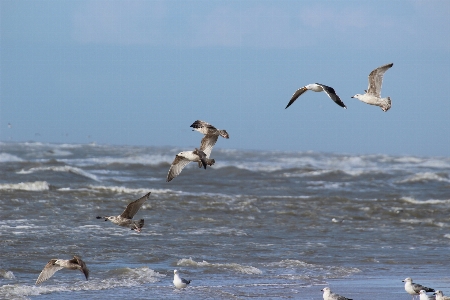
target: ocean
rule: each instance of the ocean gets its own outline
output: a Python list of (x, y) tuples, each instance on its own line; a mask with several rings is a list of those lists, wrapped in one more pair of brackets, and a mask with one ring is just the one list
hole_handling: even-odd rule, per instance
[[(0, 143), (0, 299), (309, 299), (322, 299), (321, 289), (327, 286), (334, 292), (353, 299), (412, 299), (404, 290), (403, 278), (410, 277), (417, 282), (450, 295), (450, 158), (382, 155), (360, 155), (332, 153), (234, 150), (220, 148), (220, 140), (210, 156), (216, 160), (216, 165), (200, 170), (196, 163), (190, 163), (172, 182), (166, 182), (167, 172), (176, 154), (185, 149), (166, 147), (149, 147), (84, 144)], [(146, 219), (141, 233), (100, 220), (96, 216), (120, 215), (129, 202), (144, 196), (150, 191), (150, 197), (137, 213), (135, 219)], [(70, 259), (77, 254), (85, 261), (90, 271), (89, 281), (80, 271), (61, 270), (37, 287), (35, 281), (50, 258)], [(192, 282), (185, 290), (176, 290), (172, 284), (174, 269)]]

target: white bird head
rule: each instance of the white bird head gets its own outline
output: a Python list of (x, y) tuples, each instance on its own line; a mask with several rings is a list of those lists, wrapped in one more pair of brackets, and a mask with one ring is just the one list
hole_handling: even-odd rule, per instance
[(412, 280), (412, 279), (408, 277), (409, 278), (407, 278), (401, 282), (410, 282), (411, 284)]
[(357, 94), (351, 97), (352, 98), (361, 99), (362, 94), (361, 96), (361, 94)]
[(322, 292), (323, 290), (324, 294), (330, 294), (331, 292), (330, 288), (329, 287), (325, 287), (325, 288), (321, 290)]

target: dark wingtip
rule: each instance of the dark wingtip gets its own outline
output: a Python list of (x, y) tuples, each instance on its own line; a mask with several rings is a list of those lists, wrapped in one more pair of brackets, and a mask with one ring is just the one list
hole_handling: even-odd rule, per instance
[(101, 219), (103, 217), (97, 216), (96, 219)]

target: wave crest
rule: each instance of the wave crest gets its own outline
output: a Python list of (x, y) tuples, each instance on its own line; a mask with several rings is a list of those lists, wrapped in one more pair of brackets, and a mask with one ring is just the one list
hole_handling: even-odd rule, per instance
[(50, 188), (49, 184), (45, 181), (36, 181), (34, 182), (24, 182), (18, 183), (4, 184), (0, 184), (0, 190), (16, 190), (35, 191), (45, 191), (50, 189)]
[(245, 266), (235, 263), (227, 263), (223, 264), (219, 263), (210, 263), (206, 261), (198, 262), (195, 261), (191, 258), (187, 259), (183, 258), (183, 259), (178, 260), (177, 265), (182, 266), (190, 266), (203, 267), (223, 269), (231, 270), (239, 273), (250, 274), (262, 274), (261, 270), (255, 267), (251, 266)]

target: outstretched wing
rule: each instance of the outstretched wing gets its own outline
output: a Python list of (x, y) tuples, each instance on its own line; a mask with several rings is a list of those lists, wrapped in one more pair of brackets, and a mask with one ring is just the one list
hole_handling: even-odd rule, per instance
[(122, 214), (121, 213), (121, 217), (129, 219), (132, 219), (137, 212), (143, 204), (149, 197), (151, 193), (151, 191), (144, 196), (128, 204), (126, 208)]
[(165, 181), (169, 182), (180, 174), (182, 170), (186, 165), (190, 163), (191, 162), (187, 159), (183, 157), (177, 155), (172, 163), (167, 176), (167, 180)]
[(200, 150), (204, 152), (205, 153), (207, 158), (210, 156), (212, 149), (217, 141), (218, 139), (218, 135), (214, 135), (208, 134), (204, 136), (201, 141)]
[(36, 285), (37, 285), (47, 280), (51, 277), (53, 276), (53, 274), (59, 270), (60, 270), (64, 267), (62, 267), (58, 265), (54, 265), (54, 264), (56, 261), (56, 259), (51, 259), (46, 265), (41, 272), (35, 284)]
[(369, 82), (367, 93), (370, 94), (374, 95), (378, 97), (381, 97), (381, 89), (383, 80), (383, 76), (386, 71), (393, 66), (393, 62), (379, 67), (375, 69), (370, 73), (368, 78)]
[(79, 267), (78, 269), (85, 275), (86, 279), (87, 280), (88, 280), (89, 274), (89, 270), (86, 265), (84, 261), (78, 256), (74, 256), (73, 259), (69, 260), (69, 263), (72, 263), (78, 265)]
[(192, 124), (189, 126), (195, 129), (192, 129), (198, 131), (203, 134), (208, 134), (208, 131), (211, 130), (216, 130), (216, 128), (210, 124), (206, 122), (199, 120), (197, 120)]
[(284, 108), (286, 109), (295, 102), (297, 98), (301, 96), (303, 93), (307, 91), (306, 86), (305, 86), (301, 88), (296, 91), (293, 95), (290, 101), (286, 107)]
[(333, 88), (322, 84), (316, 83), (317, 85), (321, 86), (323, 90), (335, 103), (344, 108), (346, 108), (346, 106), (341, 100)]

